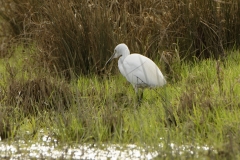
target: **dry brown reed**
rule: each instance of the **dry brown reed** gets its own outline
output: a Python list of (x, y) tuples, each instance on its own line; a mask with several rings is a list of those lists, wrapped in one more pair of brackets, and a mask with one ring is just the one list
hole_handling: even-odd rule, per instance
[(178, 44), (180, 57), (188, 59), (192, 57), (204, 58), (213, 57), (218, 58), (224, 56), (224, 49), (239, 45), (240, 42), (238, 36), (240, 32), (239, 8), (240, 3), (236, 0), (226, 2), (220, 1), (210, 1), (206, 0), (200, 1), (185, 0), (177, 1), (156, 1), (118, 0), (107, 1), (95, 0), (83, 1), (65, 0), (57, 2), (52, 0), (42, 2), (25, 0), (7, 1), (0, 1), (1, 7), (0, 15), (6, 25), (10, 26), (9, 29), (14, 36), (31, 38), (36, 43), (39, 50), (38, 54), (43, 66), (64, 74), (69, 78), (76, 74), (100, 73), (104, 63), (114, 47), (118, 43), (123, 42), (127, 43), (131, 51), (135, 52), (137, 51), (151, 58), (158, 58), (163, 50), (172, 51), (172, 44)]

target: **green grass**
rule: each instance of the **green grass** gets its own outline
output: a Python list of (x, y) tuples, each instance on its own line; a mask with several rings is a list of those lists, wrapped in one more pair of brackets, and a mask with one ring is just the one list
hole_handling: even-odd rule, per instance
[[(0, 1), (4, 10), (0, 9), (0, 32), (2, 33), (0, 59), (0, 135), (7, 134), (9, 142), (16, 139), (33, 140), (39, 141), (41, 135), (40, 130), (49, 135), (54, 137), (61, 143), (120, 143), (124, 144), (133, 143), (140, 145), (150, 145), (159, 150), (158, 143), (164, 143), (162, 158), (166, 155), (171, 157), (171, 149), (167, 146), (171, 142), (178, 144), (206, 145), (213, 146), (218, 152), (217, 156), (228, 159), (239, 157), (240, 141), (239, 115), (240, 97), (240, 73), (240, 60), (239, 51), (234, 50), (223, 52), (223, 48), (227, 50), (239, 46), (239, 1), (225, 3), (205, 0), (194, 3), (190, 0), (174, 1), (130, 1), (123, 0), (120, 4), (113, 1), (62, 1), (57, 4), (53, 1), (27, 1), (23, 3), (19, 0), (13, 1)], [(116, 61), (103, 72), (102, 68), (114, 46), (120, 42), (125, 42), (132, 52), (138, 52), (158, 62), (167, 78), (167, 85), (162, 88), (151, 90), (146, 88), (141, 106), (138, 106), (134, 89), (118, 71)], [(210, 160), (216, 158), (209, 151), (207, 155)], [(218, 61), (208, 57), (221, 58), (225, 61)], [(192, 156), (188, 155), (184, 158)]]
[[(233, 155), (239, 156), (238, 152), (240, 135), (240, 107), (240, 85), (239, 65), (240, 57), (238, 51), (232, 51), (223, 63), (211, 59), (190, 63), (182, 62), (179, 66), (177, 74), (180, 77), (178, 81), (171, 81), (169, 78), (167, 85), (162, 88), (154, 89), (146, 89), (144, 92), (144, 98), (141, 106), (138, 106), (137, 99), (133, 88), (120, 73), (116, 75), (106, 75), (102, 77), (94, 75), (88, 76), (82, 76), (68, 84), (71, 91), (70, 93), (74, 95), (67, 110), (61, 109), (38, 110), (40, 102), (31, 104), (36, 108), (37, 114), (28, 114), (27, 117), (21, 109), (21, 104), (10, 104), (6, 103), (7, 93), (2, 100), (1, 111), (10, 114), (7, 119), (12, 127), (9, 139), (26, 139), (39, 140), (39, 130), (44, 130), (49, 134), (54, 136), (60, 142), (69, 144), (82, 142), (93, 143), (120, 143), (124, 144), (133, 143), (140, 145), (149, 145), (156, 146), (160, 143), (168, 144), (169, 142), (173, 142), (177, 144), (196, 144), (213, 146), (219, 152), (219, 156), (224, 154), (226, 158)], [(1, 82), (2, 88), (7, 88), (11, 82), (4, 81), (8, 75), (6, 70), (4, 70), (6, 63), (1, 63), (2, 77)], [(20, 57), (12, 57), (8, 65), (14, 64), (21, 71), (22, 62)], [(174, 115), (176, 125), (168, 120), (170, 115)], [(55, 79), (55, 83), (60, 84), (59, 79)], [(11, 111), (6, 110), (11, 107)]]

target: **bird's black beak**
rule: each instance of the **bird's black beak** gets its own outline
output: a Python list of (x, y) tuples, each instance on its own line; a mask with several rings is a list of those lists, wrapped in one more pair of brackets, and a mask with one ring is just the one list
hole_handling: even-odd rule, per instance
[(104, 68), (111, 60), (112, 60), (115, 54), (115, 51), (114, 53), (105, 64)]

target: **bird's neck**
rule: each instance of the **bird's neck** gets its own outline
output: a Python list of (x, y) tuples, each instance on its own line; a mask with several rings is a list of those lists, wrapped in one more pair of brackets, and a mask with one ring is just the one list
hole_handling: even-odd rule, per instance
[(120, 58), (122, 61), (123, 62), (125, 58), (129, 55), (130, 55), (130, 53), (129, 49), (125, 49), (122, 53), (122, 56)]

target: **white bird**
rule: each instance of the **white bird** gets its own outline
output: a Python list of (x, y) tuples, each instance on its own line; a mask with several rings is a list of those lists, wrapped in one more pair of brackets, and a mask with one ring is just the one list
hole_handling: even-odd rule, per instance
[[(166, 81), (162, 73), (156, 64), (150, 59), (142, 55), (136, 53), (130, 54), (130, 50), (129, 50), (127, 45), (123, 43), (122, 43), (120, 44), (119, 44), (115, 47), (113, 55), (110, 58), (106, 63), (105, 66), (109, 62), (114, 58), (116, 58), (120, 57), (118, 61), (118, 67), (121, 73), (133, 86), (137, 95), (138, 95), (138, 89), (141, 88), (147, 88), (145, 87), (153, 88), (162, 86), (166, 84)], [(138, 99), (140, 102), (143, 95), (143, 89), (139, 98), (138, 96)]]

